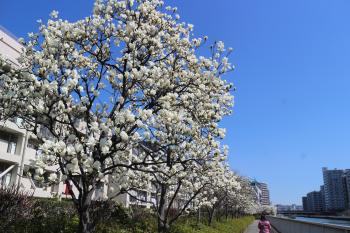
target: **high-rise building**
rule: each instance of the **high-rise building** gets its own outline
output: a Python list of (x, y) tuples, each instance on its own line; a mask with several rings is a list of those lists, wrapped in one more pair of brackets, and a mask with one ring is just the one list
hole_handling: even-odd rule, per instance
[(323, 196), (322, 185), (320, 191), (317, 191), (309, 192), (306, 196), (302, 197), (303, 209), (304, 211), (309, 212), (321, 212), (325, 210), (324, 202), (323, 200)]
[(350, 169), (346, 169), (344, 172), (344, 179), (346, 191), (347, 203), (348, 207), (347, 205), (347, 208), (350, 209)]
[(251, 183), (256, 193), (257, 198), (258, 202), (262, 205), (269, 205), (271, 204), (270, 199), (269, 190), (267, 184), (265, 183), (254, 181)]
[(322, 211), (326, 211), (325, 196), (325, 192), (324, 185), (321, 185), (320, 188), (321, 197)]
[(314, 191), (307, 194), (307, 206), (308, 210), (306, 211), (315, 212), (321, 212), (323, 211), (322, 200), (322, 196), (321, 191)]
[(324, 192), (325, 210), (330, 211), (343, 210), (348, 208), (348, 204), (347, 185), (346, 179), (347, 177), (346, 172), (343, 170), (338, 169), (328, 170), (325, 166), (322, 170), (323, 172), (324, 188)]
[(269, 205), (271, 204), (270, 200), (270, 196), (268, 187), (266, 183), (259, 183), (260, 188), (262, 191), (262, 195), (261, 204), (264, 205)]
[(307, 200), (307, 196), (303, 196), (305, 197), (302, 197), (302, 200), (303, 210), (307, 212), (308, 211), (309, 211), (308, 203)]

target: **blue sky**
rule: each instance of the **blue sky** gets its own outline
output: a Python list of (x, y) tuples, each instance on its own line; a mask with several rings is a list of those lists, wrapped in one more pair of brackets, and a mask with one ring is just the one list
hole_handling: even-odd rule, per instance
[[(210, 40), (223, 40), (226, 45), (235, 48), (231, 60), (237, 69), (227, 77), (237, 88), (235, 95), (236, 104), (233, 115), (224, 120), (223, 124), (228, 132), (225, 141), (230, 147), (230, 166), (240, 173), (269, 183), (273, 203), (301, 203), (301, 196), (310, 191), (317, 190), (322, 183), (321, 167), (326, 166), (333, 168), (350, 168), (350, 28), (350, 2), (346, 0), (331, 1), (327, 0), (214, 0), (170, 0), (165, 2), (178, 8), (182, 19), (195, 25), (195, 34), (199, 36), (208, 35)], [(0, 24), (20, 38), (28, 32), (37, 30), (36, 20), (40, 18), (45, 20), (54, 8), (60, 12), (60, 16), (69, 20), (74, 20), (87, 16), (91, 11), (93, 0), (42, 0), (18, 1), (0, 0)]]

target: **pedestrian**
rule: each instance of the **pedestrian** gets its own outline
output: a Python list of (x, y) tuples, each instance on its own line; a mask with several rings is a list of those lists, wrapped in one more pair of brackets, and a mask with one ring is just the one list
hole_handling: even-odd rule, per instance
[(270, 223), (266, 218), (265, 214), (262, 214), (258, 225), (259, 231), (259, 233), (270, 233), (271, 228), (271, 224)]

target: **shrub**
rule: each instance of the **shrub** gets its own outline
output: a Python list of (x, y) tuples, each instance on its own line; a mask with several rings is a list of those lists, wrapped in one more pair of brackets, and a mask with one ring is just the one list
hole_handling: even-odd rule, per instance
[[(70, 201), (60, 201), (52, 199), (38, 199), (26, 196), (24, 196), (30, 205), (23, 206), (13, 209), (13, 214), (17, 216), (22, 213), (29, 213), (25, 217), (21, 217), (16, 219), (12, 222), (10, 226), (7, 226), (6, 231), (2, 231), (0, 232), (15, 233), (43, 233), (41, 232), (49, 233), (75, 233), (77, 228), (78, 221), (74, 207)], [(9, 199), (14, 198), (14, 194), (10, 194)]]
[(22, 191), (14, 186), (10, 187), (6, 187), (0, 186), (0, 232), (5, 232), (11, 226), (16, 222), (24, 221), (32, 218), (32, 210), (34, 203), (30, 196), (28, 192)]
[(97, 227), (95, 231), (97, 233), (153, 233), (157, 231), (156, 224), (156, 218), (149, 210), (140, 208), (126, 209), (116, 204), (115, 207), (111, 214), (110, 218), (100, 222)]
[(67, 233), (71, 233), (76, 232), (78, 220), (75, 208), (73, 204), (70, 200), (64, 200), (60, 201), (56, 199), (36, 199), (34, 207), (34, 213), (30, 223), (26, 223), (30, 233), (39, 233), (43, 232), (52, 233), (60, 233), (62, 232)]
[(129, 226), (130, 232), (135, 233), (153, 233), (157, 231), (156, 218), (156, 217), (149, 209), (137, 208), (133, 208), (131, 214), (131, 221)]
[[(73, 203), (69, 200), (43, 199), (33, 198), (14, 188), (0, 188), (0, 232), (15, 233), (75, 233), (79, 224), (78, 214)], [(97, 224), (94, 233), (152, 233), (157, 232), (157, 224), (155, 214), (148, 209), (137, 208), (127, 209), (111, 201), (97, 201), (92, 203), (91, 216)], [(196, 222), (196, 218), (188, 216), (181, 219), (170, 229), (172, 233), (242, 233), (253, 219), (253, 217), (247, 217), (225, 220), (214, 222), (212, 226)]]
[[(124, 233), (124, 232), (121, 226), (125, 225), (128, 223), (129, 217), (125, 209), (115, 203), (111, 201), (109, 201), (108, 209), (108, 213), (102, 213), (105, 217), (101, 219), (97, 225), (95, 231), (97, 233)], [(99, 210), (95, 210), (94, 216), (98, 215), (99, 212), (104, 212), (103, 208), (99, 208)]]
[[(79, 216), (72, 201), (64, 199), (63, 200), (39, 198), (32, 198), (28, 193), (19, 191), (15, 188), (2, 188), (0, 190), (0, 232), (15, 233), (74, 233), (78, 230)], [(95, 232), (98, 233), (151, 233), (155, 232), (154, 218), (149, 211), (139, 209), (127, 210), (112, 201), (94, 201), (91, 206), (90, 211), (93, 221), (97, 224)]]

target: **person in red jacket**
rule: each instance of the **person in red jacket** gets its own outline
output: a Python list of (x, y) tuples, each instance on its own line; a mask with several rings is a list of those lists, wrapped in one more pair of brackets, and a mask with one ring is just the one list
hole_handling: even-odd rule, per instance
[(271, 225), (269, 221), (267, 220), (265, 215), (263, 214), (262, 214), (258, 225), (259, 231), (259, 233), (270, 233), (271, 227)]

